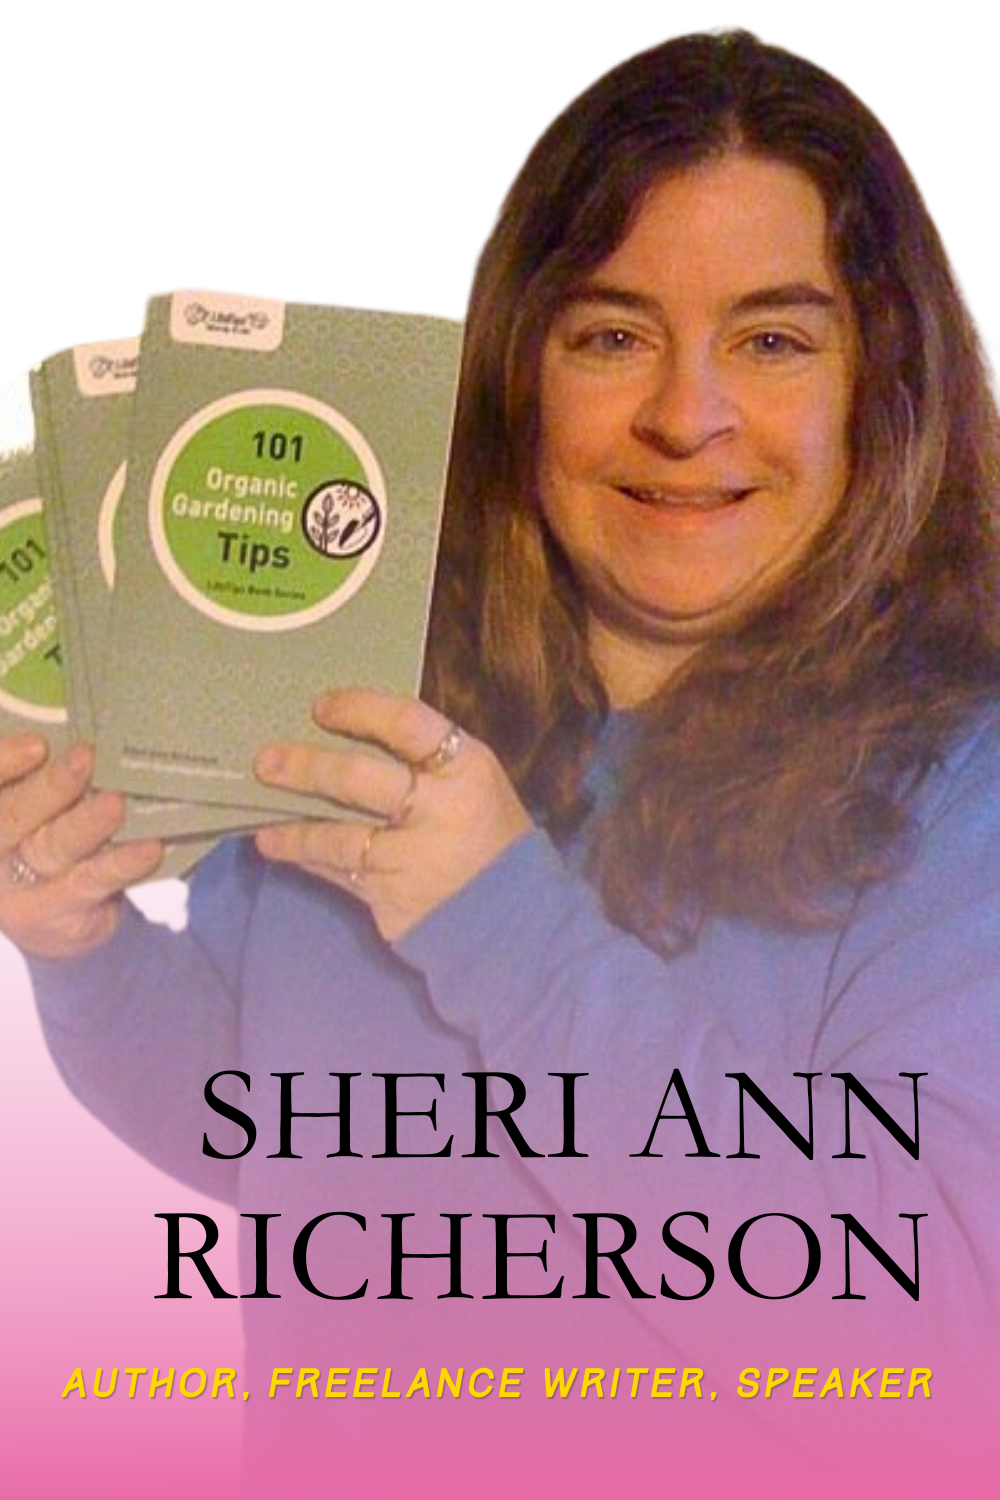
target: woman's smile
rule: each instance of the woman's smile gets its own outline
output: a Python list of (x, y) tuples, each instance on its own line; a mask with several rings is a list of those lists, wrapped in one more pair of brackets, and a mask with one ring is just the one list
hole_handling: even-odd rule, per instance
[(755, 486), (719, 486), (685, 489), (672, 486), (641, 484), (624, 484), (616, 487), (627, 499), (670, 518), (709, 516), (731, 506), (740, 504), (755, 492)]

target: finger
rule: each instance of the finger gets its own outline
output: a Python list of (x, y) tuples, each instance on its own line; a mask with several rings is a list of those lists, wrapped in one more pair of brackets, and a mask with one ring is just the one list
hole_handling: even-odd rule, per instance
[(0, 785), (19, 780), (38, 767), (47, 758), (48, 748), (46, 741), (38, 735), (19, 734), (0, 738)]
[(348, 822), (312, 821), (271, 826), (258, 830), (255, 836), (256, 845), (260, 853), (269, 859), (298, 865), (325, 874), (333, 872), (349, 879), (352, 871), (357, 870), (364, 857), (369, 864), (374, 830), (371, 825)]
[(44, 879), (56, 879), (75, 865), (97, 853), (120, 828), (125, 816), (125, 801), (119, 794), (108, 792), (86, 794), (66, 812), (44, 824), (21, 840), (18, 849), (21, 856)]
[(149, 840), (106, 848), (91, 859), (81, 862), (56, 880), (34, 885), (19, 885), (3, 892), (4, 929), (23, 951), (53, 958), (71, 957), (86, 952), (109, 938), (119, 919), (123, 889), (152, 875), (163, 856), (163, 844)]
[(313, 710), (315, 721), (326, 730), (381, 744), (400, 760), (416, 764), (433, 756), (445, 736), (453, 727), (451, 720), (421, 700), (354, 688), (329, 691), (316, 700)]
[(120, 895), (127, 887), (150, 877), (162, 861), (164, 850), (163, 841), (148, 839), (105, 847), (91, 857), (76, 864), (54, 883), (52, 889), (61, 889), (69, 902), (85, 907), (99, 906)]
[(254, 759), (254, 770), (260, 779), (269, 784), (323, 798), (390, 818), (394, 817), (413, 791), (411, 769), (396, 759), (383, 759), (357, 753), (335, 751), (319, 746), (299, 744), (265, 745)]
[(13, 852), (28, 835), (72, 806), (78, 801), (87, 787), (93, 766), (93, 751), (88, 745), (78, 744), (62, 754), (45, 762), (21, 780), (6, 786), (0, 792), (0, 854)]

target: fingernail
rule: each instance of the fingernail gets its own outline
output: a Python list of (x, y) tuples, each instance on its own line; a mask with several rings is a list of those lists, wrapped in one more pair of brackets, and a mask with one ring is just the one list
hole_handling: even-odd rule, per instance
[(257, 831), (255, 835), (255, 843), (258, 850), (262, 855), (267, 856), (276, 853), (278, 842), (275, 829), (266, 828)]
[(138, 870), (158, 864), (164, 855), (164, 846), (162, 841), (154, 839), (144, 839), (125, 842), (116, 846), (129, 867)]
[(265, 778), (279, 776), (284, 767), (284, 753), (277, 747), (269, 746), (260, 750), (255, 757), (254, 765), (257, 775)]
[(94, 806), (100, 818), (124, 815), (124, 801), (120, 794), (105, 790), (94, 794)]
[(46, 759), (48, 748), (46, 741), (38, 736), (17, 736), (11, 738), (9, 744), (11, 753), (17, 755), (19, 768), (22, 773), (36, 768)]
[(92, 758), (92, 752), (88, 745), (80, 743), (73, 746), (66, 755), (65, 763), (70, 772), (76, 775), (82, 775), (89, 769)]

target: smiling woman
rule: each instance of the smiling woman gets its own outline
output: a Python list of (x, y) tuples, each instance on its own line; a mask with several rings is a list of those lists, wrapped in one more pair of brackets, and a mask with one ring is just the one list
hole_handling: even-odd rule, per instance
[[(260, 1480), (283, 1490), (334, 1473), (346, 1492), (637, 1493), (665, 1473), (701, 1493), (797, 1494), (849, 1452), (859, 1492), (903, 1491), (912, 1473), (954, 1486), (956, 1413), (988, 1388), (968, 1350), (992, 1347), (1000, 1254), (995, 1009), (1000, 973), (1000, 789), (997, 416), (976, 341), (921, 197), (885, 131), (844, 87), (812, 65), (739, 33), (676, 39), (622, 65), (578, 99), (541, 139), (517, 180), (483, 255), (472, 296), (423, 702), (343, 688), (315, 700), (317, 723), (352, 742), (262, 746), (257, 775), (317, 797), (317, 816), (220, 849), (194, 878), (189, 931), (175, 936), (144, 924), (120, 891), (156, 861), (155, 846), (106, 846), (123, 813), (115, 796), (88, 796), (89, 751), (47, 761), (37, 741), (0, 743), (0, 923), (28, 951), (49, 1042), (73, 1088), (112, 1128), (181, 1179), (240, 1204), (250, 1385), (263, 1390), (275, 1368), (523, 1367), (523, 1397), (502, 1408), (457, 1403), (445, 1434), (403, 1401), (367, 1406), (250, 1403)], [(833, 1403), (788, 1402), (796, 1445), (786, 1452), (725, 1404), (739, 1369), (874, 1369), (935, 1368), (935, 1400), (893, 1417), (874, 1456)], [(670, 1426), (548, 1404), (538, 1373), (550, 1367), (668, 1369), (690, 1357), (716, 1388)], [(437, 1092), (471, 1078), (483, 1129), (471, 1151), (435, 1139)], [(367, 1224), (387, 1234), (406, 1289), (363, 1293)], [(347, 1131), (348, 1081), (367, 1074), (391, 1084), (392, 1113), (358, 1102), (346, 1149), (330, 1150), (328, 1115)], [(208, 1295), (182, 1228), (197, 1216), (171, 1210), (172, 1297)], [(545, 1257), (556, 1228), (561, 1271), (584, 1295), (558, 1296)], [(488, 1221), (490, 1250), (462, 1252), (464, 1220)], [(702, 1247), (722, 1233), (732, 1276), (717, 1279)], [(248, 1121), (280, 1150), (251, 1152)], [(869, 1117), (850, 1137), (849, 1091)]]
[(847, 89), (817, 68), (739, 33), (670, 43), (616, 68), (564, 112), (529, 156), (482, 258), (472, 300), (431, 666), (436, 700), (491, 744), (553, 827), (573, 828), (586, 811), (579, 768), (608, 703), (637, 707), (614, 813), (591, 832), (591, 870), (615, 919), (661, 947), (682, 946), (713, 911), (793, 925), (833, 919), (859, 887), (886, 876), (905, 847), (912, 787), (996, 690), (999, 582), (995, 533), (997, 420), (978, 341), (913, 178), (883, 127)]
[(830, 260), (825, 208), (818, 190), (803, 173), (773, 161), (736, 153), (665, 179), (650, 189), (624, 242), (569, 297), (556, 316), (542, 355), (539, 495), (542, 511), (587, 604), (589, 650), (612, 703), (625, 707), (648, 698), (701, 642), (732, 630), (801, 559), (811, 542), (840, 506), (849, 479), (848, 436), (854, 342), (850, 301)]

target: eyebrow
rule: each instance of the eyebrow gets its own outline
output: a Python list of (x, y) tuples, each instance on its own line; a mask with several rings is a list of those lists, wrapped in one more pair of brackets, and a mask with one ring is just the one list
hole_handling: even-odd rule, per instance
[[(748, 312), (808, 307), (827, 309), (835, 306), (837, 300), (833, 293), (824, 290), (809, 281), (796, 281), (752, 290), (736, 300), (729, 309), (730, 315), (740, 315)], [(601, 303), (653, 316), (660, 314), (660, 306), (655, 298), (598, 281), (590, 281), (571, 289), (563, 304), (564, 308), (587, 303)]]
[(810, 282), (794, 282), (755, 290), (737, 300), (731, 310), (736, 313), (759, 310), (805, 307), (829, 308), (835, 306), (836, 298), (832, 293), (824, 291)]

